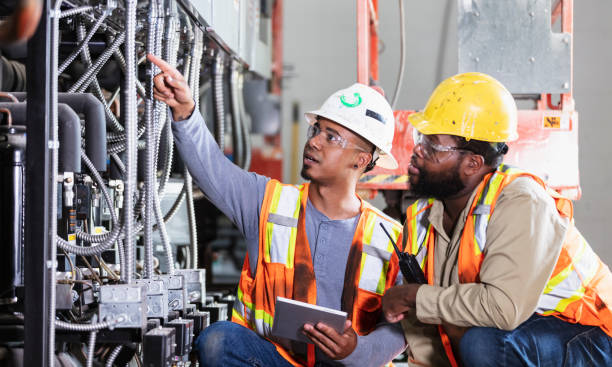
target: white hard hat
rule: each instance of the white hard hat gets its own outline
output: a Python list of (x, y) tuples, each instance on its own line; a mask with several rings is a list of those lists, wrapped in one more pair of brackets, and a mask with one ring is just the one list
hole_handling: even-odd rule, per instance
[(311, 125), (316, 122), (318, 116), (331, 120), (353, 131), (374, 145), (379, 156), (377, 164), (383, 168), (394, 169), (398, 168), (398, 163), (391, 154), (392, 143), (394, 134), (395, 120), (392, 109), (384, 96), (377, 91), (363, 84), (356, 83), (349, 87), (338, 91), (331, 95), (323, 104), (319, 110), (306, 112), (305, 117)]

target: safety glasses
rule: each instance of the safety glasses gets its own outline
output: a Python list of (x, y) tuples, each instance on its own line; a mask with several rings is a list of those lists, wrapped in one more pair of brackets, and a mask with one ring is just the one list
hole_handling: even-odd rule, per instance
[(352, 143), (348, 142), (345, 138), (341, 136), (337, 133), (331, 130), (326, 129), (325, 131), (322, 130), (318, 122), (309, 126), (307, 132), (307, 139), (309, 140), (319, 135), (319, 134), (323, 134), (323, 138), (322, 140), (326, 146), (340, 148), (344, 149), (348, 147), (349, 148), (353, 148), (365, 152), (365, 150)]
[(446, 161), (452, 154), (445, 154), (441, 155), (437, 153), (446, 153), (458, 151), (465, 152), (470, 152), (472, 151), (463, 148), (441, 145), (433, 142), (429, 136), (421, 133), (415, 129), (413, 129), (413, 135), (414, 149), (420, 146), (423, 157), (428, 160), (439, 163)]

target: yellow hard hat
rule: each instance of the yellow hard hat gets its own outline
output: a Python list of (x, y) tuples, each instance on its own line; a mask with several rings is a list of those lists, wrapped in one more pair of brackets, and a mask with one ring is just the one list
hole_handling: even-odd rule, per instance
[(441, 82), (431, 95), (423, 112), (417, 112), (407, 117), (411, 124), (420, 132), (427, 135), (436, 134), (446, 134), (464, 137), (467, 140), (473, 139), (490, 142), (509, 142), (517, 139), (517, 106), (511, 94), (499, 81), (488, 75), (476, 72), (469, 72), (455, 75)]

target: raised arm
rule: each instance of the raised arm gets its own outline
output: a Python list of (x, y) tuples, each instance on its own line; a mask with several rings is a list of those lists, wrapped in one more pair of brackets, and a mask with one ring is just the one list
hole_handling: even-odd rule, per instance
[[(209, 200), (235, 223), (247, 239), (247, 244), (257, 243), (259, 214), (268, 178), (244, 170), (235, 165), (225, 157), (207, 128), (199, 111), (193, 111), (195, 106), (189, 86), (180, 72), (162, 60), (152, 55), (148, 55), (148, 59), (160, 68), (161, 72), (154, 77), (154, 94), (155, 98), (167, 104), (171, 108), (173, 120), (172, 126), (177, 148), (195, 181)], [(254, 249), (248, 248), (250, 254)]]

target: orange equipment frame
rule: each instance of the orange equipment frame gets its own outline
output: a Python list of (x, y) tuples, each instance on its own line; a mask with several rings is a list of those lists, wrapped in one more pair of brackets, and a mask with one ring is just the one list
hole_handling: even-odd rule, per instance
[[(541, 94), (535, 110), (519, 110), (518, 115), (519, 140), (509, 143), (509, 152), (504, 159), (506, 163), (521, 167), (541, 176), (552, 187), (570, 199), (577, 200), (581, 194), (579, 182), (578, 155), (578, 115), (574, 108), (574, 103), (571, 86), (568, 92), (560, 95), (558, 104), (553, 106), (551, 94)], [(358, 185), (359, 190), (372, 190), (371, 197), (378, 189), (409, 190), (407, 169), (413, 149), (412, 128), (407, 118), (414, 110), (399, 110), (394, 112), (396, 120), (396, 127), (392, 152), (399, 163), (399, 168), (394, 171), (378, 167), (362, 176)], [(357, 0), (357, 81), (367, 85), (378, 80), (378, 0)], [(570, 35), (570, 47), (573, 43), (573, 0), (557, 0), (551, 12), (552, 25), (561, 17), (561, 31)], [(570, 52), (571, 75), (573, 79), (573, 46)]]

